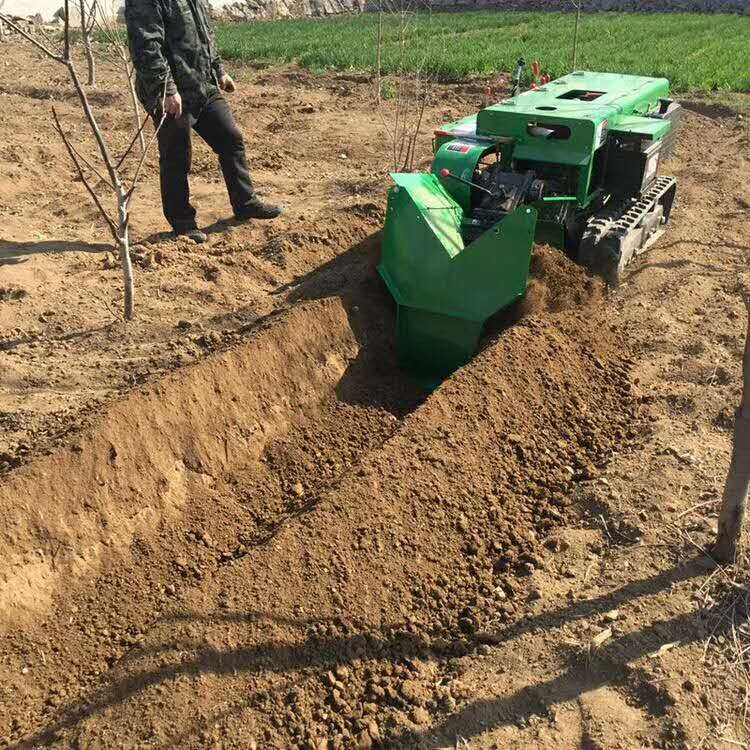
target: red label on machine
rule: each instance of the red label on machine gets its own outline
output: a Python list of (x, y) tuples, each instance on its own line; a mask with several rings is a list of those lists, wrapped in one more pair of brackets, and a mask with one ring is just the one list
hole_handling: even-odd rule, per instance
[(451, 143), (446, 148), (447, 150), (462, 153), (468, 153), (471, 149), (473, 145), (462, 143)]

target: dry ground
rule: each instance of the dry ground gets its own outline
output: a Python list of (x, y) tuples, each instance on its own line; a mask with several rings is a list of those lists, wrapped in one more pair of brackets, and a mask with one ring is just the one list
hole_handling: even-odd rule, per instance
[[(146, 171), (137, 214), (137, 321), (118, 322), (119, 279), (100, 226), (49, 125), (49, 98), (54, 98), (75, 136), (86, 133), (59, 69), (11, 43), (0, 58), (0, 468), (0, 630), (0, 747), (212, 747), (733, 748), (745, 745), (747, 598), (702, 552), (714, 532), (717, 502), (728, 459), (732, 411), (739, 398), (739, 360), (746, 317), (737, 289), (750, 264), (749, 127), (740, 110), (692, 101), (671, 170), (681, 179), (674, 225), (663, 241), (634, 268), (627, 287), (606, 298), (560, 255), (538, 248), (531, 313), (513, 327), (494, 331), (478, 359), (428, 397), (403, 378), (392, 360), (392, 307), (374, 274), (387, 178), (387, 143), (371, 105), (371, 86), (353, 76), (315, 77), (297, 70), (236, 70), (241, 91), (231, 100), (248, 139), (258, 185), (287, 208), (280, 222), (231, 227), (218, 169), (206, 148), (196, 149), (193, 188), (212, 240), (206, 248), (164, 239), (153, 162)], [(435, 125), (479, 106), (483, 85), (439, 88), (425, 118)], [(126, 102), (107, 71), (93, 98), (110, 133), (124, 144)]]

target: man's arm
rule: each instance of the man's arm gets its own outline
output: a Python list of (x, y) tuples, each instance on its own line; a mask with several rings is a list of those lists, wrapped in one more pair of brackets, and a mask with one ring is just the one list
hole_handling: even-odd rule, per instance
[(223, 62), (221, 58), (216, 50), (216, 44), (215, 39), (213, 36), (213, 30), (211, 30), (214, 55), (212, 62), (212, 67), (216, 76), (217, 80), (221, 81), (226, 74), (223, 64)]
[[(220, 89), (227, 92), (231, 93), (236, 90), (236, 85), (230, 75), (226, 73), (221, 59), (217, 52), (214, 52), (214, 56), (212, 60), (212, 68), (215, 74)], [(216, 50), (215, 38), (213, 36), (213, 30), (211, 30), (212, 38), (213, 50)]]
[(231, 77), (225, 71), (222, 60), (218, 52), (215, 35), (215, 25), (206, 3), (201, 0), (199, 0), (200, 6), (204, 21), (210, 41), (210, 52), (212, 56), (211, 63), (212, 70), (220, 89), (230, 92), (235, 91), (235, 84)]
[(165, 30), (160, 0), (125, 0), (125, 14), (131, 57), (139, 79), (150, 96), (160, 100), (163, 93), (168, 97), (176, 96), (178, 92), (172, 77), (169, 65), (164, 55)]

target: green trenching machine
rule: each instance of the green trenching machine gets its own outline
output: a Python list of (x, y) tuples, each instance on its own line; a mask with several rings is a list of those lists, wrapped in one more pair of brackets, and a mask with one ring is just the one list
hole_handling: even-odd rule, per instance
[(587, 72), (575, 72), (519, 94), (435, 131), (432, 172), (395, 174), (389, 196), (379, 272), (397, 303), (397, 347), (402, 364), (418, 378), (435, 384), (469, 360), (476, 351), (486, 319), (525, 296), (533, 242), (553, 244), (614, 286), (618, 284), (625, 266), (659, 237), (669, 219), (676, 191), (676, 180), (658, 175), (661, 160), (671, 151), (681, 107), (669, 98), (669, 82), (665, 79)]

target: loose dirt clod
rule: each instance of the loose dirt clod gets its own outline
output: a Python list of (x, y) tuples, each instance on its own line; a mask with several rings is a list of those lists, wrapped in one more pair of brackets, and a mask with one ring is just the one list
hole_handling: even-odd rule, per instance
[(600, 278), (591, 276), (580, 266), (573, 263), (558, 250), (545, 246), (535, 247), (530, 272), (530, 282), (524, 306), (524, 314), (535, 314), (548, 311), (557, 312), (576, 307), (597, 304), (603, 300), (604, 284)]

